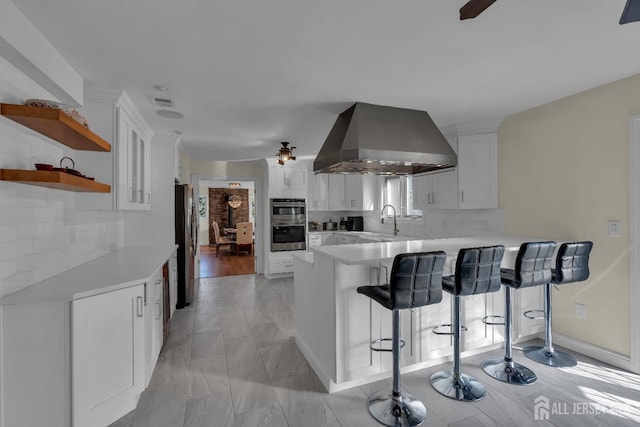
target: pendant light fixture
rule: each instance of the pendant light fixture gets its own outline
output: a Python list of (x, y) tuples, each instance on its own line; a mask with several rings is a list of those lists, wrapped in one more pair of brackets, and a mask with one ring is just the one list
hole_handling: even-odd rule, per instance
[(285, 161), (291, 160), (295, 161), (296, 158), (293, 154), (293, 150), (297, 148), (295, 146), (289, 147), (289, 142), (281, 142), (282, 146), (277, 153), (276, 156), (280, 165), (284, 165)]

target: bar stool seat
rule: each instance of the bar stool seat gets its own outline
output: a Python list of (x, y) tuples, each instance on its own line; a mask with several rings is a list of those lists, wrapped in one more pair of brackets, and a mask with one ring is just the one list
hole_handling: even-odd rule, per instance
[(523, 354), (530, 359), (545, 365), (555, 367), (570, 367), (578, 365), (576, 359), (567, 353), (554, 349), (552, 342), (552, 320), (551, 297), (552, 285), (559, 285), (578, 282), (587, 280), (589, 276), (589, 256), (593, 246), (593, 242), (588, 241), (563, 243), (558, 250), (555, 268), (552, 272), (551, 282), (545, 284), (544, 297), (544, 316), (542, 317), (545, 321), (545, 346), (530, 346), (523, 349)]
[(368, 400), (368, 407), (371, 414), (377, 421), (388, 426), (417, 426), (423, 423), (426, 418), (426, 409), (423, 403), (408, 393), (401, 391), (400, 380), (400, 359), (401, 337), (400, 310), (414, 308), (439, 303), (442, 298), (442, 274), (446, 256), (444, 252), (432, 252), (399, 254), (394, 259), (389, 284), (382, 286), (362, 286), (357, 288), (357, 292), (370, 298), (392, 311), (393, 333), (392, 340), (393, 366), (393, 391), (382, 391), (372, 394)]
[(512, 289), (517, 289), (543, 285), (549, 283), (551, 279), (552, 258), (557, 244), (551, 241), (543, 242), (529, 242), (521, 244), (516, 260), (514, 269), (501, 269), (501, 280), (504, 288), (505, 304), (504, 316), (505, 338), (504, 348), (505, 352), (503, 359), (484, 360), (481, 365), (483, 369), (487, 374), (500, 381), (517, 385), (528, 385), (536, 381), (537, 377), (533, 371), (525, 366), (513, 361), (512, 354), (512, 338), (511, 334), (512, 316), (512, 308), (511, 303)]
[(453, 325), (440, 325), (433, 329), (435, 334), (445, 334), (435, 329), (444, 326), (452, 326), (453, 332), (454, 355), (452, 371), (438, 371), (431, 376), (431, 385), (440, 393), (449, 398), (462, 401), (476, 401), (482, 399), (485, 394), (485, 387), (479, 380), (461, 372), (460, 343), (463, 327), (460, 320), (461, 314), (460, 296), (474, 295), (499, 291), (501, 283), (500, 276), (500, 266), (504, 253), (504, 245), (486, 247), (461, 249), (458, 254), (454, 276), (444, 276), (442, 285), (444, 291), (454, 295)]

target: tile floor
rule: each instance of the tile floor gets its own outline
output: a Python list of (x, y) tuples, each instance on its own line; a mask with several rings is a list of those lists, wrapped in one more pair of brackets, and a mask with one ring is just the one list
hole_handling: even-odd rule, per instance
[[(391, 388), (388, 380), (332, 394), (327, 394), (295, 345), (293, 318), (294, 299), (292, 279), (270, 280), (253, 275), (202, 279), (196, 292), (195, 303), (190, 307), (175, 311), (171, 333), (163, 349), (149, 387), (141, 396), (137, 409), (114, 423), (111, 427), (256, 427), (379, 426), (370, 416), (366, 407), (367, 395), (380, 389)], [(443, 369), (443, 365), (403, 375), (403, 385), (427, 405), (428, 416), (425, 426), (569, 426), (636, 426), (640, 424), (640, 376), (609, 367), (582, 355), (576, 355), (580, 362), (576, 368), (556, 369), (536, 364), (514, 350), (515, 359), (534, 369), (539, 378), (535, 384), (522, 387), (506, 385), (490, 378), (478, 367), (481, 359), (501, 356), (501, 350), (463, 359), (463, 371), (480, 379), (487, 388), (487, 396), (479, 402), (463, 403), (445, 398), (432, 389), (428, 380), (433, 372)], [(541, 396), (548, 398), (550, 413), (548, 420), (536, 420), (534, 416), (534, 399)]]

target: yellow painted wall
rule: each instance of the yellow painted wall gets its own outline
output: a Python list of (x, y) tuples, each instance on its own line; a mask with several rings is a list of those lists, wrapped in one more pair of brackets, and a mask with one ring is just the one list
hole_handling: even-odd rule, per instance
[[(499, 130), (499, 172), (500, 206), (504, 211), (504, 231), (512, 234), (549, 237), (564, 240), (592, 240), (594, 244), (590, 265), (591, 277), (587, 282), (565, 285), (553, 293), (553, 330), (569, 336), (628, 356), (630, 352), (629, 192), (628, 174), (629, 118), (640, 113), (640, 74), (507, 117)], [(608, 221), (616, 219), (622, 221), (621, 238), (608, 237)], [(575, 319), (575, 303), (587, 305), (587, 320)]]

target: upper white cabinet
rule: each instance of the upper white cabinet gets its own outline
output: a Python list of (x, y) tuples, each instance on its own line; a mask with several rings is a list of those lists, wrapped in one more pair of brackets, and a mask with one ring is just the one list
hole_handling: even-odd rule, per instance
[(280, 165), (276, 164), (269, 167), (269, 191), (270, 197), (295, 197), (304, 198), (307, 191), (307, 171), (306, 167), (297, 167), (285, 165)]
[(98, 181), (110, 184), (112, 188), (112, 194), (81, 194), (76, 199), (77, 207), (96, 209), (142, 210), (151, 210), (151, 146), (150, 142), (153, 132), (142, 118), (126, 93), (100, 92), (88, 90), (87, 100), (81, 110), (82, 114), (86, 116), (92, 129), (102, 134), (112, 144), (111, 162), (105, 162), (104, 158), (90, 152), (73, 152), (76, 169), (92, 175)]
[(329, 174), (314, 174), (310, 171), (308, 175), (308, 211), (324, 211), (328, 210), (329, 179)]
[(413, 177), (414, 209), (423, 209), (427, 208), (438, 209), (454, 209), (458, 207), (457, 192), (458, 175), (456, 170), (442, 172), (415, 176)]
[[(413, 178), (414, 208), (419, 209), (429, 208), (434, 209), (493, 209), (498, 208), (498, 174), (497, 133), (492, 133), (473, 135), (466, 135), (457, 137), (457, 147), (458, 165), (455, 170), (420, 175)], [(455, 139), (450, 139), (450, 144), (455, 148)]]
[[(328, 204), (327, 208), (322, 210), (337, 211), (357, 211), (376, 210), (375, 204), (377, 200), (378, 186), (378, 180), (376, 175), (358, 175), (328, 174)], [(310, 199), (317, 190), (310, 187), (309, 195)]]
[(458, 173), (459, 207), (463, 209), (489, 209), (498, 208), (498, 140), (496, 133), (458, 136)]

